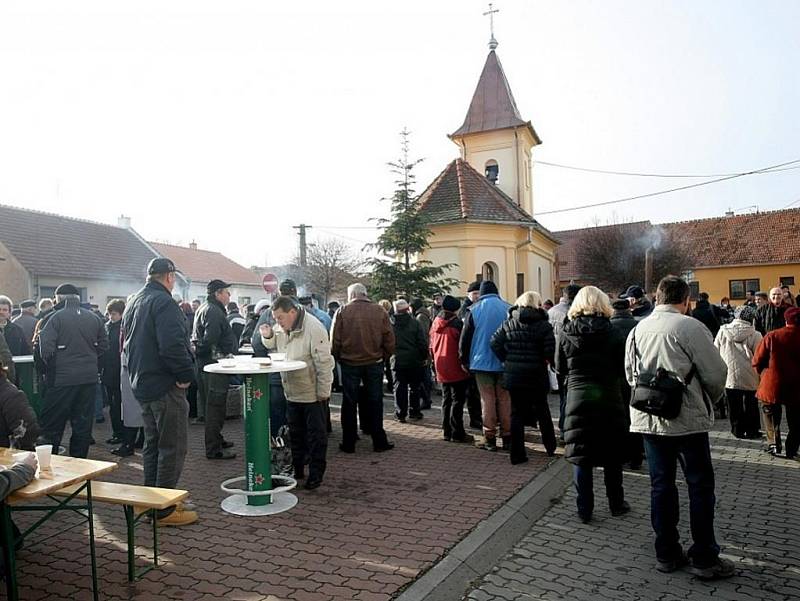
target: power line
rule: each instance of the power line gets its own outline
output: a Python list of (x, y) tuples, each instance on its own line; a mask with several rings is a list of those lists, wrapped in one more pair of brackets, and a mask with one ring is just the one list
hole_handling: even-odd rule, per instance
[[(740, 173), (695, 174), (675, 174), (653, 173), (644, 173), (596, 169), (569, 165), (551, 162), (536, 160), (533, 164), (537, 164), (554, 167), (585, 172), (614, 175), (640, 177), (665, 178), (703, 178), (730, 177), (740, 175)], [(796, 169), (800, 169), (800, 166), (794, 166), (765, 170), (762, 172), (766, 173), (770, 173)], [(799, 161), (793, 161), (785, 165), (794, 163)]]
[(774, 169), (796, 163), (800, 163), (800, 159), (791, 161), (759, 169), (718, 178), (709, 181), (696, 183), (660, 191), (654, 192), (596, 203), (592, 203), (584, 205), (541, 212), (537, 212), (536, 215), (544, 215), (560, 213), (595, 207), (604, 206), (635, 200), (657, 196), (712, 184), (737, 178), (767, 172)]

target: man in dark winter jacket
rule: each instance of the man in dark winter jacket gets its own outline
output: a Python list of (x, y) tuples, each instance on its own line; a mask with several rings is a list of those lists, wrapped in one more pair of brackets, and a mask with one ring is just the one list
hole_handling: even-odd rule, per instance
[(101, 377), (102, 382), (105, 387), (109, 405), (113, 436), (105, 442), (109, 444), (120, 444), (121, 446), (111, 451), (113, 454), (124, 457), (133, 455), (135, 438), (139, 428), (125, 427), (122, 418), (121, 382), (121, 322), (126, 303), (121, 299), (115, 299), (108, 303), (106, 309), (109, 319), (105, 326), (109, 344), (108, 351), (103, 355)]
[(238, 305), (234, 302), (227, 302), (227, 319), (231, 327), (234, 336), (238, 344), (238, 342), (247, 323), (247, 321), (240, 313)]
[(391, 360), (394, 378), (395, 413), (398, 421), (405, 422), (407, 414), (411, 419), (422, 419), (423, 415), (420, 408), (421, 390), (423, 379), (423, 370), (427, 369), (426, 363), (428, 356), (428, 340), (421, 324), (411, 316), (408, 302), (402, 299), (394, 302), (395, 313), (393, 327), (395, 338), (395, 353)]
[(24, 339), (29, 346), (31, 345), (34, 331), (37, 320), (35, 316), (36, 310), (36, 305), (35, 301), (29, 299), (21, 302), (20, 305), (21, 312), (17, 317), (12, 320), (14, 324), (18, 325), (21, 329), (24, 335)]
[(775, 287), (770, 290), (769, 297), (769, 303), (760, 306), (757, 310), (754, 326), (763, 336), (769, 332), (781, 328), (785, 326), (784, 313), (790, 306), (785, 302), (781, 288)]
[(633, 286), (629, 287), (624, 294), (621, 295), (620, 298), (626, 299), (630, 302), (632, 315), (639, 321), (650, 315), (653, 311), (653, 305), (647, 298), (643, 289), (639, 286)]
[(70, 284), (63, 284), (56, 289), (57, 306), (62, 305), (49, 318), (39, 335), (39, 351), (41, 360), (45, 366), (47, 385), (41, 413), (42, 436), (55, 452), (60, 445), (65, 425), (69, 421), (71, 425), (70, 456), (86, 459), (91, 442), (95, 395), (98, 381), (98, 359), (108, 349), (108, 342), (103, 322), (92, 311), (81, 308), (79, 290)]
[(696, 303), (695, 309), (692, 312), (692, 317), (698, 320), (706, 326), (711, 333), (712, 337), (716, 337), (720, 327), (719, 321), (709, 302), (709, 296), (706, 292), (701, 292)]
[(205, 447), (207, 459), (233, 459), (237, 455), (227, 450), (233, 444), (223, 440), (222, 431), (226, 414), (229, 379), (228, 375), (207, 373), (203, 370), (205, 366), (216, 362), (221, 358), (234, 355), (238, 350), (238, 341), (226, 316), (225, 308), (230, 298), (229, 284), (215, 278), (207, 284), (207, 298), (196, 313), (192, 338), (197, 358), (198, 392), (198, 415), (205, 415)]
[[(427, 341), (432, 323), (431, 313), (424, 305), (423, 300), (419, 298), (415, 298), (411, 300), (410, 306), (413, 311), (413, 317), (422, 327), (426, 340), (426, 350), (427, 348)], [(422, 381), (420, 386), (421, 404), (421, 409), (426, 410), (431, 408), (432, 404), (431, 396), (433, 385), (433, 381), (429, 363), (430, 362), (426, 362), (425, 368), (422, 372)]]
[[(622, 340), (626, 340), (631, 331), (637, 326), (638, 322), (632, 314), (628, 300), (624, 299), (618, 299), (611, 304), (614, 312), (610, 320), (612, 326), (619, 334)], [(640, 469), (644, 456), (643, 438), (641, 434), (628, 432), (628, 452), (627, 456), (631, 469)], [(621, 395), (626, 407), (630, 404), (631, 389), (625, 377), (623, 361), (620, 365), (621, 376), (620, 381)]]
[[(194, 368), (185, 316), (171, 296), (177, 278), (175, 266), (171, 260), (157, 257), (148, 264), (147, 284), (133, 296), (124, 311), (122, 320), (123, 344), (123, 359), (128, 369), (133, 394), (141, 405), (144, 424), (145, 441), (143, 453), (144, 485), (175, 489), (180, 477), (186, 456), (188, 433), (188, 405), (186, 391), (194, 380)], [(179, 526), (193, 523), (198, 517), (195, 512), (173, 506), (157, 512), (159, 524)]]
[(26, 336), (22, 328), (17, 324), (11, 321), (12, 307), (12, 302), (10, 298), (0, 295), (0, 331), (4, 336), (11, 352), (12, 356), (17, 356), (28, 355), (31, 353), (30, 344), (30, 340), (26, 339)]

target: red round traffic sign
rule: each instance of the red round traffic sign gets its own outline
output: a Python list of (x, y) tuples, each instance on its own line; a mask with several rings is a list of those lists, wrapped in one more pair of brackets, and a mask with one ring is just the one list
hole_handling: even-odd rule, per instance
[(264, 290), (268, 293), (274, 293), (278, 291), (279, 284), (278, 279), (276, 275), (271, 273), (263, 275), (262, 282), (262, 286)]

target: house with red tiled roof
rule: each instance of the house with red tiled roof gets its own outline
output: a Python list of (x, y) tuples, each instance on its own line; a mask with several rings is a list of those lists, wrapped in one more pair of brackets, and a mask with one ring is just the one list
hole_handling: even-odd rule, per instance
[(451, 161), (419, 197), (419, 210), (427, 219), (432, 234), (428, 241), (430, 246), (421, 258), (437, 265), (453, 265), (446, 275), (463, 282), (460, 293), (464, 294), (468, 283), (475, 280), (493, 280), (503, 297), (512, 300), (526, 290), (538, 290), (546, 297), (552, 297), (557, 284), (555, 262), (556, 238), (534, 218), (531, 171), (531, 150), (542, 142), (530, 122), (522, 118), (495, 49), (497, 43), (493, 41), (463, 123), (449, 138), (459, 147), (460, 157)]
[(665, 224), (660, 225), (673, 240), (678, 241), (687, 251), (692, 260), (692, 267), (688, 276), (696, 288), (709, 294), (713, 302), (718, 302), (723, 297), (729, 297), (734, 304), (744, 299), (748, 290), (767, 291), (773, 287), (788, 285), (793, 294), (797, 296), (800, 283), (800, 208), (735, 215), (729, 212), (726, 216)]
[[(653, 225), (648, 221), (600, 226), (604, 228), (624, 228), (627, 233), (639, 237), (655, 227), (674, 243), (679, 244), (689, 257), (690, 264), (682, 275), (690, 282), (694, 293), (707, 292), (715, 303), (727, 296), (735, 305), (744, 300), (748, 291), (767, 291), (772, 287), (788, 285), (793, 294), (797, 295), (800, 282), (800, 240), (797, 235), (800, 230), (800, 208), (736, 215), (730, 213), (719, 217)], [(572, 282), (580, 284), (590, 284), (593, 280), (592, 274), (582, 272), (577, 252), (582, 236), (596, 227), (554, 232), (554, 236), (561, 242), (557, 252), (560, 288)], [(642, 273), (642, 281), (630, 283), (643, 285), (645, 277)]]
[(187, 247), (157, 242), (148, 243), (161, 255), (172, 260), (186, 279), (187, 284), (182, 297), (188, 300), (202, 300), (207, 296), (206, 287), (212, 279), (220, 279), (230, 284), (231, 300), (241, 305), (253, 303), (268, 296), (262, 288), (262, 280), (264, 273), (247, 268), (216, 251), (200, 249), (193, 242)]
[(26, 299), (52, 298), (56, 287), (65, 282), (75, 285), (79, 290), (83, 301), (96, 304), (103, 310), (108, 300), (125, 297), (141, 288), (145, 281), (147, 264), (159, 254), (131, 226), (124, 216), (116, 226), (0, 204), (0, 293), (8, 295), (16, 302)]

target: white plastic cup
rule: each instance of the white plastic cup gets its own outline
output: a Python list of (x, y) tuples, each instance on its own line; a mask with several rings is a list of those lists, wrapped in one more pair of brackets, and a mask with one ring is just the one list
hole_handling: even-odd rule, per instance
[(39, 445), (35, 447), (38, 462), (41, 469), (49, 469), (51, 465), (51, 461), (52, 451), (53, 445), (50, 444), (46, 445)]

